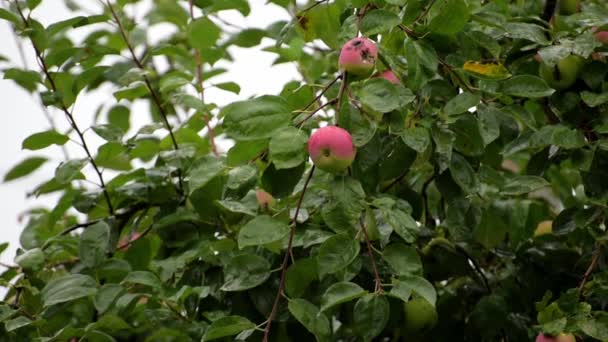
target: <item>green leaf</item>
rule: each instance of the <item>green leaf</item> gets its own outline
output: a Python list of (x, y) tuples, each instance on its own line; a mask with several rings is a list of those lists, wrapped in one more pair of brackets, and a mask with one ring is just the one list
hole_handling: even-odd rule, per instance
[(372, 78), (366, 82), (357, 92), (357, 96), (364, 105), (368, 106), (375, 111), (382, 113), (386, 113), (399, 108), (402, 104), (397, 87), (397, 86), (382, 78)]
[(500, 212), (499, 212), (493, 208), (488, 208), (483, 214), (480, 222), (475, 228), (473, 232), (473, 237), (487, 249), (492, 249), (501, 243), (504, 239), (508, 229), (504, 221), (500, 219)]
[(432, 19), (428, 26), (429, 30), (434, 33), (448, 35), (452, 35), (462, 30), (468, 21), (470, 14), (467, 4), (464, 0), (448, 0), (444, 1), (440, 1), (436, 2), (431, 11), (437, 14)]
[(44, 157), (30, 157), (23, 160), (16, 165), (11, 168), (4, 176), (3, 181), (6, 182), (21, 178), (26, 176), (32, 173), (42, 166), (48, 159)]
[(467, 193), (474, 193), (478, 191), (479, 183), (475, 172), (467, 160), (461, 155), (457, 153), (453, 153), (449, 169), (452, 177), (455, 182)]
[(321, 245), (319, 249), (319, 253), (317, 257), (318, 267), (321, 276), (328, 274), (334, 273), (343, 269), (351, 263), (352, 263), (359, 253), (360, 249), (360, 245), (358, 241), (345, 234), (338, 234), (326, 240)]
[(331, 332), (329, 320), (325, 314), (319, 311), (319, 309), (313, 304), (304, 299), (298, 299), (289, 300), (288, 306), (289, 312), (310, 332), (319, 338), (320, 337), (327, 337), (331, 335)]
[(363, 17), (361, 21), (361, 31), (364, 35), (368, 36), (388, 31), (401, 23), (400, 18), (394, 13), (390, 11), (382, 9), (376, 9), (366, 13)]
[(4, 71), (4, 79), (9, 79), (14, 81), (20, 86), (30, 92), (34, 92), (37, 88), (41, 81), (40, 77), (40, 73), (33, 71), (17, 69), (18, 68), (10, 68), (5, 70)]
[(24, 327), (28, 326), (34, 322), (28, 318), (24, 316), (19, 316), (15, 318), (4, 322), (6, 332), (11, 332), (21, 328)]
[(94, 158), (98, 166), (121, 171), (127, 171), (131, 169), (130, 157), (127, 152), (127, 148), (121, 144), (116, 142), (109, 142), (98, 147), (97, 156)]
[(383, 210), (382, 212), (384, 217), (386, 221), (393, 230), (405, 241), (409, 243), (412, 243), (416, 241), (420, 228), (414, 219), (410, 215), (403, 211), (399, 209), (393, 209), (391, 210)]
[(549, 42), (546, 36), (545, 29), (539, 25), (526, 23), (516, 22), (506, 23), (503, 28), (506, 32), (508, 36), (514, 39), (521, 39), (530, 41), (544, 45), (548, 44)]
[(400, 135), (403, 141), (407, 146), (420, 153), (423, 153), (427, 149), (431, 142), (430, 135), (428, 129), (424, 127), (414, 127), (406, 129)]
[(514, 96), (532, 98), (538, 98), (550, 96), (556, 91), (549, 87), (545, 81), (539, 77), (531, 75), (517, 75), (501, 83), (501, 89), (505, 94)]
[(466, 92), (463, 92), (448, 101), (444, 107), (444, 112), (449, 115), (461, 114), (466, 112), (473, 107), (479, 104), (481, 97), (480, 95)]
[(539, 130), (535, 132), (530, 138), (529, 144), (531, 148), (542, 148), (553, 145), (567, 149), (576, 149), (585, 146), (585, 139), (582, 133), (578, 130), (569, 128), (562, 125), (545, 125)]
[(202, 342), (218, 339), (230, 336), (236, 335), (243, 331), (255, 328), (255, 324), (248, 320), (247, 318), (239, 316), (226, 316), (213, 321), (210, 325), (205, 332), (205, 334), (202, 339)]
[(30, 150), (37, 150), (42, 149), (51, 145), (63, 145), (69, 140), (68, 136), (61, 134), (54, 130), (50, 130), (44, 132), (36, 133), (26, 138), (22, 143), (22, 148)]
[(605, 92), (598, 94), (587, 91), (584, 91), (580, 93), (581, 99), (590, 107), (595, 107), (599, 106), (608, 102), (608, 92)]
[(347, 302), (363, 296), (368, 293), (358, 285), (354, 283), (350, 282), (339, 282), (333, 284), (326, 290), (321, 299), (321, 311), (325, 311), (330, 308), (336, 305)]
[(258, 140), (242, 142), (237, 142), (228, 152), (226, 162), (227, 166), (236, 166), (242, 164), (251, 160), (260, 155), (268, 145), (268, 140), (264, 139), (265, 140)]
[(108, 249), (110, 234), (110, 227), (106, 222), (102, 221), (91, 226), (87, 227), (81, 235), (79, 247), (79, 254), (81, 262), (88, 267), (95, 267), (105, 260), (105, 254)]
[(98, 125), (90, 127), (94, 132), (104, 140), (108, 141), (121, 142), (124, 132), (120, 127), (112, 125), (106, 124)]
[(21, 20), (18, 15), (11, 12), (3, 8), (0, 8), (0, 19), (6, 20), (11, 22), (15, 25), (21, 25)]
[(392, 268), (396, 273), (398, 275), (414, 274), (422, 271), (422, 262), (415, 248), (406, 245), (401, 243), (392, 243), (386, 247), (382, 252), (382, 257)]
[(221, 160), (218, 159), (211, 156), (204, 156), (194, 161), (192, 166), (187, 173), (187, 178), (190, 191), (190, 194), (203, 187), (224, 170), (224, 166)]
[(338, 233), (345, 232), (351, 232), (357, 223), (364, 206), (365, 193), (360, 183), (354, 179), (349, 177), (342, 179), (337, 179), (329, 185), (330, 192), (330, 196), (327, 203), (322, 208), (322, 217), (326, 224), (333, 230)]
[(282, 98), (274, 96), (262, 96), (252, 100), (234, 102), (224, 108), (220, 113), (220, 117), (224, 117), (224, 126), (226, 133), (235, 139), (245, 141), (258, 140), (272, 137), (278, 129), (288, 125), (291, 119), (291, 115), (286, 102)]
[(93, 278), (87, 275), (79, 274), (68, 274), (52, 280), (48, 282), (41, 292), (41, 298), (44, 304), (44, 308), (53, 305), (68, 302), (85, 297), (92, 297), (97, 293), (96, 282)]
[(278, 220), (266, 215), (262, 215), (254, 218), (241, 228), (238, 235), (238, 244), (240, 249), (250, 246), (259, 246), (269, 244), (281, 240), (288, 235), (290, 229), (288, 225)]
[(67, 184), (73, 180), (79, 178), (81, 174), (81, 169), (88, 163), (88, 159), (73, 159), (66, 162), (62, 162), (55, 170), (55, 180), (60, 184)]
[(132, 271), (122, 280), (121, 284), (135, 284), (147, 286), (155, 290), (161, 290), (163, 286), (162, 282), (157, 275), (149, 271)]
[[(410, 275), (405, 276), (400, 276), (398, 280), (395, 282), (395, 286), (401, 291), (410, 292), (414, 292), (426, 300), (434, 306), (436, 302), (437, 298), (437, 294), (435, 289), (431, 283), (424, 278), (418, 276)], [(407, 297), (405, 300), (402, 296), (397, 296), (397, 297), (407, 302)], [(390, 294), (395, 294), (392, 289)]]
[(312, 282), (318, 278), (318, 264), (316, 258), (305, 258), (298, 260), (288, 268), (286, 276), (285, 289), (287, 294), (291, 297), (301, 297)]
[(119, 297), (126, 292), (126, 289), (122, 286), (118, 284), (104, 284), (99, 290), (94, 300), (95, 307), (100, 314), (102, 314), (109, 310), (114, 304)]
[(22, 254), (18, 255), (15, 259), (15, 263), (19, 265), (23, 269), (36, 272), (42, 269), (45, 261), (45, 256), (43, 251), (39, 248), (36, 248), (29, 250)]
[(353, 319), (355, 328), (360, 336), (362, 336), (364, 341), (371, 341), (383, 331), (389, 320), (390, 314), (390, 306), (388, 301), (384, 295), (374, 294), (367, 294), (356, 302), (354, 309), (354, 317)]
[(221, 290), (229, 292), (234, 291), (244, 291), (258, 286), (266, 281), (270, 275), (270, 263), (265, 259), (256, 255), (240, 255), (231, 259), (224, 268), (224, 283), (221, 288)]
[(231, 92), (238, 95), (239, 94), (241, 89), (239, 85), (237, 83), (233, 82), (225, 82), (221, 83), (215, 84), (215, 88), (216, 87), (223, 90)]
[(187, 34), (188, 41), (190, 45), (194, 48), (198, 49), (209, 48), (214, 46), (221, 35), (222, 30), (215, 24), (211, 20), (206, 17), (202, 17), (193, 21), (188, 25)]
[(308, 136), (300, 130), (294, 127), (289, 126), (281, 129), (276, 132), (271, 139), (269, 145), (269, 152), (271, 160), (275, 165), (276, 169), (287, 169), (295, 167), (303, 163), (307, 157), (306, 152), (306, 144), (308, 140)]
[(523, 195), (550, 185), (544, 178), (536, 176), (515, 176), (507, 181), (502, 189), (501, 194), (508, 196), (514, 196)]

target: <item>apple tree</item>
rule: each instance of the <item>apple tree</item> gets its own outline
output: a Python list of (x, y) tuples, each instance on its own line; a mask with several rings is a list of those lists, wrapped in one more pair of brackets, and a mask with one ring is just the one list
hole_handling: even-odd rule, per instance
[[(249, 16), (253, 0), (106, 0), (92, 1), (64, 0), (75, 15), (47, 25), (38, 21), (40, 0), (4, 0), (0, 18), (9, 23), (37, 63), (27, 69), (4, 59), (2, 74), (41, 101), (54, 119), (68, 124), (33, 133), (22, 142), (23, 149), (56, 151), (66, 144), (79, 149), (58, 163), (43, 157), (26, 157), (4, 175), (5, 182), (27, 176), (46, 164), (56, 171), (45, 183), (32, 185), (30, 196), (58, 196), (55, 204), (29, 211), (14, 264), (4, 267), (0, 282), (8, 291), (0, 306), (0, 341), (570, 341), (608, 341), (608, 231), (608, 3), (604, 0), (327, 0), (309, 1), (269, 0), (265, 6), (282, 7), (292, 20), (269, 22), (264, 29), (235, 26), (223, 18), (226, 10)], [(234, 47), (266, 50), (275, 56), (274, 63), (296, 65), (300, 78), (282, 85), (282, 90), (220, 105), (206, 91), (212, 87), (239, 94), (239, 83), (215, 81), (232, 62)], [(95, 113), (80, 113), (76, 100), (94, 91), (107, 96)], [(143, 113), (148, 123), (132, 125), (135, 114)], [(160, 27), (171, 34), (159, 40), (154, 33)]]

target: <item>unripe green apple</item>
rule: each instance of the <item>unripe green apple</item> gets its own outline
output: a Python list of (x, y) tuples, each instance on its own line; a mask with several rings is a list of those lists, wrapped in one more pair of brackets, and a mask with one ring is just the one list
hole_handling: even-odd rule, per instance
[(576, 339), (574, 335), (570, 334), (562, 333), (556, 336), (547, 335), (542, 333), (536, 337), (536, 338), (535, 342), (576, 342)]
[(404, 304), (405, 318), (405, 324), (403, 328), (403, 334), (420, 334), (428, 331), (436, 325), (438, 318), (436, 310), (428, 301), (423, 298), (414, 298)]
[(366, 76), (370, 75), (374, 68), (378, 55), (378, 51), (374, 42), (364, 37), (359, 37), (350, 40), (344, 44), (341, 50), (339, 58), (339, 66), (340, 70), (358, 76)]
[(558, 10), (560, 14), (566, 15), (570, 15), (576, 13), (580, 11), (580, 0), (559, 0), (558, 3)]
[(550, 67), (543, 63), (540, 64), (539, 70), (539, 74), (547, 83), (550, 87), (560, 90), (569, 88), (576, 80), (580, 71), (582, 68), (584, 60), (581, 56), (571, 55), (564, 58), (552, 67)]
[(310, 138), (308, 142), (308, 152), (315, 166), (322, 170), (332, 173), (336, 173), (345, 170), (351, 165), (355, 158), (356, 150), (349, 132), (337, 126), (326, 126), (315, 131)]
[(552, 222), (554, 221), (548, 220), (544, 221), (542, 221), (538, 224), (536, 229), (534, 233), (534, 237), (552, 233)]

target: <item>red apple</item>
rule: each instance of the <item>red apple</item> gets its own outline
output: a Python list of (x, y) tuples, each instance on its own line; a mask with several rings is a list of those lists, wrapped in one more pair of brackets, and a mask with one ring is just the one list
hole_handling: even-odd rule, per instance
[(376, 77), (383, 78), (394, 84), (399, 84), (400, 82), (399, 78), (398, 78), (394, 72), (390, 70), (387, 70), (380, 73), (376, 74)]
[(316, 167), (322, 170), (333, 173), (339, 172), (348, 168), (352, 163), (355, 158), (356, 150), (349, 132), (337, 126), (326, 126), (313, 133), (308, 142), (308, 152)]
[(339, 58), (339, 69), (345, 72), (360, 76), (366, 76), (370, 74), (374, 68), (378, 55), (378, 51), (374, 42), (364, 37), (357, 37), (345, 43), (341, 50)]
[(598, 31), (600, 32), (595, 32), (595, 34), (594, 34), (597, 41), (601, 42), (603, 44), (608, 44), (608, 31)]
[(537, 336), (535, 342), (576, 342), (576, 338), (571, 334), (562, 333), (556, 336), (547, 335), (542, 333)]

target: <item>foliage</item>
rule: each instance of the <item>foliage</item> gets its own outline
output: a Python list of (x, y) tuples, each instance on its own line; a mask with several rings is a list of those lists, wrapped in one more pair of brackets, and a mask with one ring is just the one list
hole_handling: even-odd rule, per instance
[[(320, 0), (298, 5), (289, 0), (271, 0), (269, 6), (283, 6), (294, 18), (269, 24), (266, 29), (236, 28), (219, 20), (221, 11), (235, 10), (247, 17), (251, 8), (246, 0), (155, 1), (139, 21), (129, 17), (142, 1), (100, 1), (97, 13), (78, 15), (46, 26), (36, 20), (39, 0), (10, 0), (0, 14), (34, 50), (40, 70), (5, 65), (3, 75), (40, 99), (55, 117), (67, 120), (71, 129), (35, 132), (23, 141), (23, 149), (34, 150), (78, 142), (83, 152), (58, 164), (53, 178), (34, 188), (31, 195), (61, 194), (56, 205), (30, 212), (15, 265), (0, 274), (0, 283), (10, 289), (0, 307), (0, 341), (198, 341), (221, 340), (278, 341), (530, 341), (539, 333), (571, 332), (587, 341), (608, 341), (608, 269), (606, 265), (608, 177), (608, 47), (594, 38), (593, 30), (608, 29), (608, 7), (604, 0), (583, 1), (579, 11), (571, 15), (555, 14), (555, 1), (405, 0)], [(224, 71), (217, 62), (231, 62), (233, 47), (262, 47), (276, 56), (275, 64), (296, 64), (302, 79), (285, 84), (281, 92), (250, 98), (219, 107), (202, 94), (211, 86), (238, 93), (237, 82), (212, 83)], [(326, 123), (335, 123), (351, 132), (358, 154), (349, 171), (334, 175), (314, 168), (307, 158), (305, 142), (312, 130)], [(378, 71), (393, 70), (402, 82), (396, 85), (380, 78), (358, 78), (340, 74), (337, 63), (341, 45), (361, 32), (379, 45)], [(555, 65), (572, 54), (584, 60), (571, 83), (554, 90), (539, 74), (539, 63), (557, 73)], [(103, 87), (114, 91), (98, 110), (94, 127), (83, 127), (75, 102), (79, 96)], [(37, 155), (21, 162), (5, 175), (5, 182), (26, 176), (51, 161)], [(404, 303), (422, 300), (431, 322), (408, 322)], [(131, 127), (133, 104), (148, 102), (150, 125)], [(150, 29), (161, 24), (174, 30), (166, 40), (154, 41)], [(87, 135), (92, 131), (105, 142), (95, 151)], [(274, 197), (258, 205), (256, 190), (262, 189)], [(226, 153), (215, 137), (235, 141)], [(73, 31), (86, 32), (83, 40), (74, 40)], [(77, 12), (80, 1), (65, 0)], [(412, 326), (426, 327), (424, 331), (409, 331)], [(544, 234), (534, 234), (540, 224)]]

